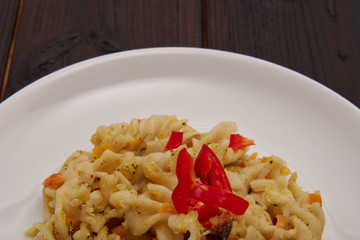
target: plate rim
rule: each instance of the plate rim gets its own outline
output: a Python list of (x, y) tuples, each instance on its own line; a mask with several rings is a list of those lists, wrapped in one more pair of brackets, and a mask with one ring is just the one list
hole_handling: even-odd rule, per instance
[(360, 118), (360, 109), (355, 104), (327, 86), (297, 71), (267, 60), (261, 58), (240, 53), (237, 53), (224, 50), (195, 47), (152, 47), (150, 48), (145, 48), (133, 49), (101, 55), (80, 61), (69, 65), (47, 74), (20, 89), (5, 99), (0, 104), (0, 112), (3, 105), (11, 104), (12, 102), (16, 101), (36, 88), (46, 84), (50, 84), (65, 75), (106, 62), (111, 61), (128, 58), (129, 57), (137, 57), (147, 55), (160, 54), (164, 55), (169, 54), (177, 54), (190, 55), (194, 54), (203, 55), (209, 55), (212, 57), (226, 57), (240, 60), (241, 59), (245, 59), (252, 63), (255, 63), (274, 68), (301, 77), (304, 82), (318, 88), (322, 91), (326, 91), (331, 97), (335, 98), (351, 111), (357, 112)]
[[(9, 97), (10, 100), (0, 105), (0, 115), (2, 110), (6, 111), (6, 106), (11, 106), (18, 101), (22, 101), (37, 88), (47, 84), (51, 85), (55, 82), (60, 80), (70, 74), (91, 67), (100, 63), (103, 64), (109, 61), (116, 61), (120, 59), (124, 60), (128, 57), (141, 57), (147, 55), (157, 54), (166, 56), (166, 54), (179, 54), (188, 55), (197, 54), (207, 56), (217, 57), (220, 56), (235, 60), (240, 59), (263, 66), (270, 67), (270, 70), (274, 69), (284, 72), (281, 74), (290, 74), (297, 77), (288, 79), (297, 81), (297, 83), (306, 85), (306, 87), (314, 87), (318, 90), (323, 91), (338, 103), (345, 108), (347, 113), (356, 113), (350, 115), (360, 120), (360, 112), (358, 108), (350, 102), (332, 90), (318, 82), (300, 73), (277, 64), (251, 56), (219, 50), (197, 48), (171, 47), (164, 47), (160, 48), (152, 48), (131, 50), (104, 55), (89, 59), (73, 64), (49, 74), (39, 79), (22, 89), (20, 91)], [(119, 80), (120, 83), (123, 80)]]

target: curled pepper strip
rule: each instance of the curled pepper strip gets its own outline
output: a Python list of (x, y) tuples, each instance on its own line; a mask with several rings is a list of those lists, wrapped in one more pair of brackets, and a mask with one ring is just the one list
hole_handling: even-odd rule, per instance
[(164, 151), (166, 151), (177, 148), (182, 144), (183, 134), (183, 132), (180, 132), (172, 131), (172, 134), (171, 134), (167, 144), (164, 149)]
[(190, 211), (189, 209), (189, 205), (195, 205), (199, 201), (192, 200), (189, 194), (191, 191), (197, 184), (195, 177), (195, 174), (193, 166), (193, 160), (189, 153), (184, 148), (179, 152), (176, 169), (176, 174), (178, 178), (178, 184), (174, 190), (172, 194), (172, 200), (176, 209), (178, 213), (182, 213), (186, 214)]
[[(220, 211), (219, 206), (238, 215), (243, 214), (246, 210), (249, 204), (247, 201), (232, 193), (230, 184), (223, 169), (222, 171), (213, 171), (207, 167), (204, 172), (199, 172), (202, 174), (204, 181), (205, 181), (215, 185), (212, 186), (196, 181), (195, 172), (191, 155), (183, 148), (179, 153), (176, 168), (176, 172), (178, 180), (178, 184), (172, 194), (172, 200), (178, 213), (182, 213), (186, 214), (190, 211), (194, 210), (198, 212), (199, 217), (198, 218), (200, 223), (207, 229), (210, 227), (209, 219), (217, 215)], [(202, 164), (210, 163), (213, 166), (218, 166), (213, 162), (219, 161), (211, 150), (211, 149), (207, 147), (203, 147), (205, 153), (199, 154), (201, 159), (207, 156), (211, 160), (200, 160), (200, 165), (198, 165), (199, 170)], [(214, 176), (220, 173), (220, 176)], [(216, 159), (213, 159), (214, 155)]]
[(192, 210), (196, 210), (199, 214), (199, 221), (205, 221), (214, 216), (219, 212), (218, 208), (210, 204), (207, 205), (194, 198), (190, 196), (190, 193), (197, 185), (202, 184), (196, 181), (195, 174), (193, 164), (193, 160), (189, 153), (183, 148), (179, 153), (178, 160), (176, 166), (176, 174), (179, 180), (178, 184), (174, 190), (171, 198), (174, 204), (175, 208), (178, 213), (182, 213), (186, 214)]
[(203, 184), (201, 184), (192, 189), (190, 196), (200, 201), (204, 202), (208, 204), (213, 204), (219, 207), (221, 207), (237, 215), (241, 215), (244, 214), (249, 205), (247, 201), (236, 195), (228, 191), (214, 187)]
[(220, 213), (220, 209), (217, 206), (209, 204), (204, 204), (196, 209), (196, 210), (198, 213), (198, 221), (202, 224), (204, 228), (209, 229), (210, 229), (212, 225), (209, 219), (219, 214)]
[(202, 184), (196, 181), (195, 174), (193, 164), (193, 160), (190, 154), (185, 150), (187, 149), (183, 149), (179, 152), (176, 169), (176, 173), (178, 178), (178, 184), (174, 190), (172, 194), (172, 200), (176, 210), (179, 213), (187, 214), (189, 212), (193, 210), (197, 211), (199, 216), (198, 219), (200, 223), (204, 225), (204, 227), (210, 227), (208, 220), (212, 217), (216, 216), (220, 211), (218, 207), (211, 204), (205, 204), (198, 200), (190, 196), (190, 193), (197, 185)]
[(204, 144), (199, 153), (194, 166), (196, 175), (201, 179), (202, 183), (212, 186), (227, 190), (231, 192), (232, 191), (230, 183), (222, 166), (219, 160), (215, 154), (208, 146)]
[(232, 148), (234, 152), (237, 152), (238, 150), (248, 146), (253, 145), (255, 144), (253, 140), (247, 138), (242, 136), (239, 134), (231, 134), (230, 139), (229, 148)]

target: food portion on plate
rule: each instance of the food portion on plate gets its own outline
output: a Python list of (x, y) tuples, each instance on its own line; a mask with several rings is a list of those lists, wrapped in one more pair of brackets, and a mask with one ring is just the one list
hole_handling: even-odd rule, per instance
[(153, 115), (146, 119), (134, 119), (127, 123), (121, 123), (98, 127), (90, 141), (95, 145), (92, 152), (76, 151), (65, 162), (59, 172), (51, 175), (43, 182), (43, 194), (44, 222), (35, 224), (25, 232), (36, 239), (107, 239), (111, 240), (130, 239), (254, 239), (321, 239), (325, 223), (320, 192), (309, 193), (303, 190), (296, 182), (297, 176), (296, 172), (291, 172), (285, 161), (276, 156), (260, 156), (255, 152), (249, 154), (249, 150), (255, 142), (237, 133), (237, 125), (233, 122), (221, 122), (208, 132), (199, 132), (188, 125), (187, 120), (179, 120), (174, 116), (165, 116)]

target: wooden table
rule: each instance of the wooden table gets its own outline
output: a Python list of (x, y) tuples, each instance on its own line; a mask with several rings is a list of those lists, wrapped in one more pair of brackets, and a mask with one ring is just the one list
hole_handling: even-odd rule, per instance
[(200, 0), (19, 0), (0, 0), (0, 71), (1, 101), (30, 83), (51, 72), (82, 60), (109, 53), (141, 48), (164, 46), (183, 46), (219, 49), (258, 57), (287, 67), (314, 79), (340, 94), (359, 107), (360, 103), (360, 0)]

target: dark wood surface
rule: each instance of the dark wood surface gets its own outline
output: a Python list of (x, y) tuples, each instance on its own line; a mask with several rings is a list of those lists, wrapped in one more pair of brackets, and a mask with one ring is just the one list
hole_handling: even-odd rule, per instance
[(1, 100), (5, 99), (30, 83), (51, 72), (82, 60), (109, 53), (141, 48), (167, 46), (185, 46), (218, 49), (250, 55), (276, 63), (301, 73), (327, 86), (359, 107), (360, 103), (360, 1), (356, 0), (105, 0), (63, 0), (59, 1), (31, 0), (0, 0), (0, 68)]
[(10, 70), (12, 50), (14, 46), (13, 36), (15, 32), (17, 15), (18, 11), (19, 1), (13, 0), (15, 1), (7, 0), (5, 1), (0, 1), (0, 82), (1, 90), (0, 101), (3, 100), (7, 81), (9, 80), (8, 74)]

